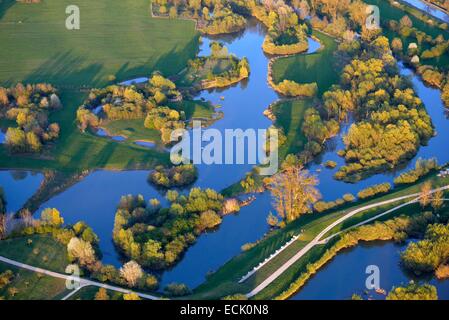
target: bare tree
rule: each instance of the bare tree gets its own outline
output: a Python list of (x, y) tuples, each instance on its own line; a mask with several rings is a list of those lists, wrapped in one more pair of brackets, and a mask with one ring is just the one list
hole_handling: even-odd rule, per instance
[(271, 178), (270, 190), (275, 201), (274, 205), (277, 212), (280, 217), (284, 218), (289, 222), (294, 221), (302, 215), (311, 211), (312, 205), (321, 198), (321, 194), (316, 187), (319, 182), (316, 176), (312, 175), (300, 165), (294, 165), (286, 168), (280, 173)]

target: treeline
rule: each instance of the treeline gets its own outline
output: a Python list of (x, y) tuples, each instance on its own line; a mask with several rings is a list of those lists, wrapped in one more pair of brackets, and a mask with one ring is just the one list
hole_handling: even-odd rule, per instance
[(357, 195), (359, 199), (363, 199), (362, 200), (374, 197), (375, 196), (388, 193), (391, 189), (392, 188), (391, 184), (387, 183), (382, 183), (384, 184), (380, 184), (372, 186), (360, 191)]
[(159, 166), (152, 172), (149, 174), (148, 181), (156, 186), (166, 188), (166, 189), (173, 188), (185, 187), (192, 184), (197, 180), (198, 176), (198, 171), (194, 165), (188, 164), (190, 165), (183, 165), (170, 168), (166, 168)]
[(171, 132), (176, 129), (181, 129), (185, 128), (185, 114), (164, 105), (171, 101), (178, 101), (182, 100), (182, 96), (173, 82), (159, 74), (155, 73), (148, 82), (142, 85), (134, 86), (113, 85), (102, 89), (93, 89), (84, 103), (77, 111), (77, 120), (80, 128), (83, 132), (88, 128), (96, 128), (101, 125), (101, 121), (110, 121), (136, 119), (145, 119), (144, 123), (147, 128), (155, 129), (160, 131), (163, 143), (169, 143)]
[(61, 102), (57, 94), (57, 90), (49, 84), (44, 83), (31, 85), (32, 84), (25, 85), (18, 83), (15, 87), (7, 88), (0, 87), (0, 119), (5, 119), (16, 122), (16, 126), (12, 126), (7, 129), (5, 143), (9, 150), (14, 153), (37, 153), (41, 151), (44, 145), (55, 140), (59, 137), (60, 128), (57, 123), (50, 123), (48, 118), (50, 113), (62, 107)]
[(114, 242), (125, 256), (138, 262), (146, 267), (157, 270), (163, 270), (173, 266), (181, 257), (184, 252), (195, 242), (197, 237), (207, 230), (213, 229), (219, 226), (222, 220), (221, 213), (223, 209), (224, 197), (211, 189), (203, 190), (194, 187), (188, 195), (181, 195), (174, 191), (168, 191), (166, 198), (171, 205), (167, 208), (162, 208), (158, 200), (151, 200), (147, 204), (142, 196), (124, 196), (121, 200), (116, 215), (113, 236)]
[(444, 224), (433, 224), (428, 227), (423, 240), (416, 243), (412, 242), (401, 256), (401, 260), (404, 266), (408, 269), (419, 275), (423, 273), (427, 273), (434, 272), (438, 274), (439, 278), (448, 278), (449, 276), (448, 268), (449, 258), (449, 226)]
[(288, 97), (303, 97), (308, 98), (316, 96), (318, 89), (317, 83), (309, 83), (301, 84), (291, 80), (284, 80), (281, 82), (272, 86), (278, 92)]
[(241, 14), (234, 12), (235, 7), (229, 1), (219, 0), (212, 1), (208, 0), (155, 0), (153, 3), (153, 13), (172, 18), (182, 17), (194, 19), (198, 21), (197, 29), (206, 34), (213, 35), (233, 33), (243, 30), (246, 26), (247, 22), (246, 18)]
[(414, 183), (431, 172), (439, 169), (438, 162), (436, 158), (430, 159), (428, 160), (419, 158), (415, 165), (415, 169), (410, 170), (410, 171), (403, 173), (394, 180), (394, 184), (397, 185), (411, 184)]
[(327, 211), (336, 209), (353, 202), (356, 200), (355, 196), (349, 193), (344, 195), (343, 194), (343, 198), (339, 198), (334, 201), (327, 202), (325, 201), (318, 201), (318, 202), (314, 204), (314, 211), (321, 213)]

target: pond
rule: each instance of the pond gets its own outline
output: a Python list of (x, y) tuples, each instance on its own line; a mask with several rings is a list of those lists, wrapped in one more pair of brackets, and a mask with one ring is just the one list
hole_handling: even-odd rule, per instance
[(378, 243), (366, 244), (359, 245), (355, 248), (341, 252), (338, 256), (320, 270), (316, 275), (312, 277), (298, 293), (291, 298), (293, 300), (341, 300), (350, 299), (353, 294), (359, 294), (365, 299), (385, 299), (385, 295), (380, 295), (371, 290), (367, 292), (365, 283), (369, 275), (365, 272), (368, 266), (377, 266), (380, 270), (380, 287), (388, 292), (394, 287), (406, 285), (411, 281), (429, 283), (437, 287), (439, 298), (449, 300), (449, 281), (439, 281), (431, 277), (423, 279), (418, 279), (407, 272), (400, 266), (400, 253), (407, 247), (404, 245), (400, 246), (393, 243)]

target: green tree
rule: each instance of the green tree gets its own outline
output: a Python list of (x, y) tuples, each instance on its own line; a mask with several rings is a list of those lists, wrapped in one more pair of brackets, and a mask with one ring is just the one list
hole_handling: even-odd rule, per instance
[(53, 208), (46, 208), (41, 214), (41, 220), (43, 223), (58, 227), (64, 224), (64, 220), (61, 216), (59, 211), (57, 209)]
[(436, 287), (428, 284), (422, 285), (421, 286), (412, 282), (408, 286), (395, 288), (387, 295), (387, 300), (438, 300), (438, 296)]

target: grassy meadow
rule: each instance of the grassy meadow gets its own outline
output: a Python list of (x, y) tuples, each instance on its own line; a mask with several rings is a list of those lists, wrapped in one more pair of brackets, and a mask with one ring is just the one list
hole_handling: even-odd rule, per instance
[(60, 139), (44, 155), (34, 156), (10, 156), (4, 147), (0, 145), (0, 168), (53, 169), (64, 171), (76, 171), (101, 168), (120, 170), (121, 169), (150, 168), (157, 164), (168, 162), (168, 156), (135, 145), (131, 142), (119, 143), (87, 133), (83, 135), (77, 128), (75, 122), (76, 110), (87, 94), (86, 88), (108, 85), (108, 76), (113, 75), (119, 81), (148, 75), (156, 69), (169, 76), (180, 71), (197, 52), (199, 37), (191, 21), (156, 19), (151, 18), (149, 0), (97, 1), (80, 0), (76, 3), (80, 9), (81, 25), (80, 30), (67, 30), (65, 26), (66, 14), (64, 9), (73, 2), (66, 0), (45, 0), (37, 4), (22, 4), (12, 0), (3, 0), (0, 4), (0, 42), (2, 46), (0, 53), (0, 86), (14, 85), (18, 82), (30, 83), (45, 82), (55, 85), (59, 90), (64, 108), (52, 115), (51, 120), (59, 123), (61, 127)]
[(334, 64), (335, 59), (333, 55), (337, 48), (337, 44), (334, 39), (318, 31), (314, 31), (313, 34), (321, 43), (323, 47), (315, 53), (304, 55), (297, 55), (281, 58), (275, 61), (273, 65), (273, 79), (275, 83), (279, 83), (285, 80), (292, 80), (300, 84), (316, 82), (318, 86), (318, 92), (320, 96), (331, 87), (334, 83), (338, 82), (339, 76), (338, 70)]

